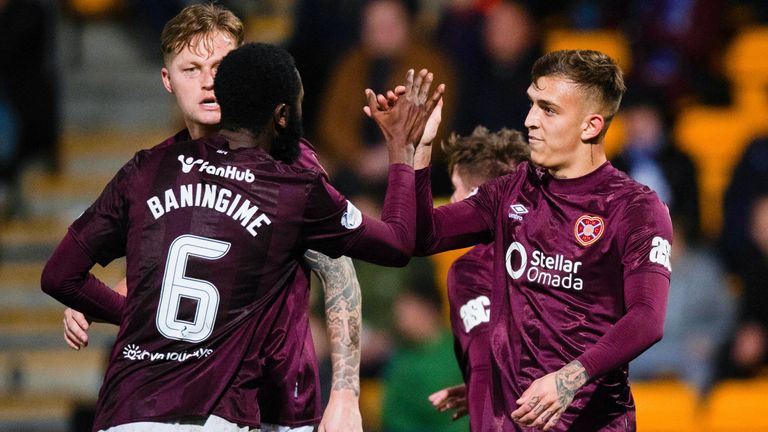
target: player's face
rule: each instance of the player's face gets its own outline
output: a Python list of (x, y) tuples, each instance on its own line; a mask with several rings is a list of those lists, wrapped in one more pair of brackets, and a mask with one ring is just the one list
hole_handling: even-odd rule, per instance
[(165, 88), (174, 95), (190, 134), (194, 138), (198, 138), (215, 130), (221, 119), (221, 111), (214, 94), (214, 78), (218, 67), (221, 61), (227, 53), (236, 48), (234, 39), (226, 33), (218, 32), (198, 38), (191, 46), (184, 47), (179, 53), (167, 60), (167, 64), (162, 70), (162, 77)]
[(527, 128), (532, 160), (535, 164), (547, 168), (555, 175), (559, 172), (566, 171), (578, 162), (579, 155), (584, 151), (585, 144), (581, 141), (589, 106), (587, 98), (584, 93), (572, 82), (556, 76), (545, 76), (539, 78), (536, 83), (532, 83), (527, 91), (531, 107), (524, 123)]
[(452, 203), (458, 202), (468, 197), (474, 187), (475, 186), (470, 185), (461, 174), (461, 169), (459, 165), (455, 165), (451, 176), (451, 180), (453, 187), (454, 191), (449, 201)]

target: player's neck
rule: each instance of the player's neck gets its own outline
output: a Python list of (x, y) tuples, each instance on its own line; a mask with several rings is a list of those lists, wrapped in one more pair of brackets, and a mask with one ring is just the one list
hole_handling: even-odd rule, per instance
[(271, 146), (271, 141), (268, 134), (264, 133), (257, 135), (246, 129), (239, 129), (235, 131), (227, 129), (221, 129), (218, 133), (228, 140), (230, 149), (234, 150), (240, 148), (261, 148), (269, 153)]
[(581, 152), (575, 156), (569, 164), (565, 164), (561, 166), (548, 168), (549, 173), (555, 178), (564, 179), (570, 179), (582, 177), (591, 173), (601, 167), (607, 160), (605, 153), (602, 149), (602, 146), (590, 145), (587, 151)]
[(218, 131), (218, 126), (210, 126), (193, 123), (187, 122), (186, 125), (190, 135), (190, 138), (194, 140), (201, 138), (205, 136), (209, 136)]

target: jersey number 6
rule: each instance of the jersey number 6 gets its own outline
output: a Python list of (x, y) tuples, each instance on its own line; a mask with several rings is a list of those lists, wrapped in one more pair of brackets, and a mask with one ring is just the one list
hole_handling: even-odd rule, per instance
[[(187, 264), (191, 256), (212, 260), (218, 259), (226, 255), (231, 245), (230, 243), (192, 235), (183, 235), (176, 238), (170, 245), (166, 267), (163, 279), (156, 319), (156, 325), (160, 333), (167, 338), (191, 342), (200, 342), (208, 338), (212, 332), (217, 313), (219, 301), (219, 293), (216, 286), (207, 281), (191, 278), (186, 275)], [(183, 300), (197, 303), (194, 315), (191, 319), (179, 317), (179, 309)]]

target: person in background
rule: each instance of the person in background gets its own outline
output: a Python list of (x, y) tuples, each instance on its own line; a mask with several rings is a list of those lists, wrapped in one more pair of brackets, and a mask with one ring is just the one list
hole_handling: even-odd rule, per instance
[(629, 364), (633, 379), (638, 381), (674, 377), (684, 380), (702, 396), (706, 395), (716, 379), (717, 356), (726, 338), (731, 334), (735, 319), (735, 302), (727, 288), (725, 273), (717, 255), (704, 245), (687, 238), (686, 219), (673, 216), (674, 236), (671, 261), (675, 274), (671, 281), (664, 330), (664, 338)]
[[(330, 166), (332, 183), (339, 186), (341, 192), (354, 198), (359, 204), (365, 199), (372, 215), (377, 213), (376, 203), (380, 203), (383, 196), (387, 170), (386, 151), (381, 134), (372, 123), (359, 116), (360, 96), (365, 88), (394, 88), (401, 80), (401, 71), (415, 64), (422, 65), (436, 74), (447, 87), (456, 91), (453, 70), (448, 60), (435, 49), (421, 44), (412, 36), (412, 25), (416, 10), (403, 0), (373, 0), (365, 4), (362, 10), (360, 43), (342, 56), (331, 72), (317, 123), (317, 144), (320, 151), (337, 162), (337, 166)], [(452, 97), (448, 97), (443, 112), (446, 123), (451, 121), (454, 104)]]
[[(447, 283), (451, 325), (455, 341), (456, 356), (464, 377), (464, 384), (444, 389), (430, 395), (429, 399), (439, 411), (454, 411), (453, 419), (469, 414), (471, 431), (480, 431), (484, 406), (478, 405), (490, 391), (489, 327), (491, 290), (493, 285), (493, 258), (494, 250), (492, 244), (479, 244), (457, 259), (450, 267)], [(492, 133), (486, 127), (478, 126), (471, 135), (463, 137), (455, 134), (441, 144), (447, 157), (450, 176), (455, 189), (450, 202), (458, 202), (474, 194), (479, 186), (490, 180), (513, 172), (518, 164), (530, 159), (530, 150), (520, 131), (505, 129)]]

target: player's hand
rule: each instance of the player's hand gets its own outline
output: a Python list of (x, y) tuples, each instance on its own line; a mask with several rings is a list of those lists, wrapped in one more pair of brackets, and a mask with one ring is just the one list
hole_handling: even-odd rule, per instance
[(427, 168), (431, 164), (432, 144), (437, 134), (437, 133), (442, 117), (443, 99), (441, 98), (427, 121), (424, 132), (419, 144), (416, 148), (414, 156), (414, 169), (417, 170)]
[(468, 402), (466, 396), (466, 387), (464, 383), (456, 386), (446, 388), (432, 394), (428, 398), (433, 405), (438, 411), (443, 412), (453, 410), (452, 419), (455, 420), (462, 418), (468, 414)]
[(378, 124), (384, 135), (390, 154), (390, 163), (412, 163), (413, 152), (422, 137), (427, 120), (434, 110), (444, 91), (444, 85), (440, 84), (429, 98), (429, 92), (433, 79), (433, 75), (425, 69), (421, 70), (417, 76), (411, 68), (406, 75), (405, 91), (402, 96), (393, 95), (388, 93), (389, 97), (382, 95), (377, 95), (370, 89), (366, 89), (367, 105), (363, 108), (364, 112)]
[(115, 291), (123, 296), (127, 296), (127, 278), (122, 278), (113, 288), (114, 292)]
[(426, 123), (424, 131), (419, 143), (419, 146), (426, 145), (431, 145), (435, 138), (442, 119), (443, 99), (441, 98), (437, 103)]
[(359, 408), (359, 397), (350, 389), (332, 390), (330, 394), (329, 401), (327, 405), (320, 424), (318, 428), (318, 432), (363, 432), (361, 414)]
[(586, 383), (588, 376), (580, 362), (574, 361), (559, 370), (536, 380), (523, 393), (516, 402), (520, 407), (510, 414), (512, 419), (519, 424), (526, 426), (538, 428), (547, 431), (555, 426), (563, 413), (571, 403), (578, 389)]
[(83, 314), (70, 308), (67, 308), (64, 313), (64, 317), (63, 321), (64, 327), (64, 338), (68, 346), (75, 350), (87, 347), (89, 338), (87, 332), (90, 326), (90, 320), (86, 318)]

